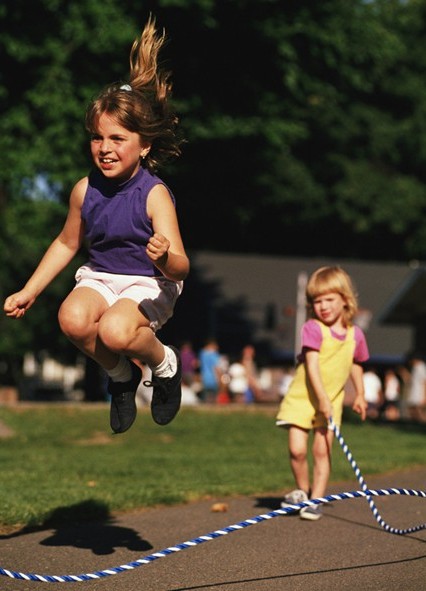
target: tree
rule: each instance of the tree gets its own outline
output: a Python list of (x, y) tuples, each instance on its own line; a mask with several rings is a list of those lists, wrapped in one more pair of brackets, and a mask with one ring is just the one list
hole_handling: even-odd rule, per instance
[[(65, 2), (61, 0), (36, 0), (30, 3), (23, 0), (5, 0), (0, 7), (2, 31), (0, 42), (3, 56), (0, 101), (3, 116), (0, 123), (0, 147), (4, 157), (1, 175), (1, 183), (8, 196), (22, 192), (22, 179), (32, 179), (43, 173), (49, 182), (58, 181), (66, 194), (78, 177), (85, 173), (89, 164), (84, 125), (85, 107), (91, 96), (110, 80), (110, 76), (121, 78), (126, 72), (128, 48), (136, 32), (124, 13), (119, 2), (108, 0), (100, 2)], [(102, 77), (105, 70), (107, 78)]]
[(372, 2), (332, 0), (309, 3), (275, 0), (235, 0), (217, 3), (209, 0), (161, 0), (145, 2), (142, 10), (138, 1), (99, 0), (66, 2), (62, 0), (5, 0), (0, 8), (0, 19), (5, 23), (0, 41), (4, 57), (3, 77), (0, 83), (0, 105), (5, 116), (0, 121), (0, 146), (5, 161), (0, 173), (3, 198), (22, 193), (22, 181), (43, 175), (65, 199), (74, 181), (86, 172), (89, 163), (83, 116), (88, 101), (104, 84), (126, 77), (129, 47), (151, 11), (171, 39), (163, 58), (174, 74), (175, 99), (188, 142), (182, 159), (163, 174), (176, 191), (183, 230), (188, 248), (290, 254), (317, 254), (389, 259), (425, 256), (423, 213), (425, 198), (423, 163), (425, 84), (423, 79), (425, 0), (377, 0)]
[[(426, 199), (423, 159), (422, 133), (425, 90), (423, 71), (425, 0), (406, 2), (387, 0), (373, 2), (330, 0), (314, 3), (243, 0), (212, 5), (207, 18), (189, 17), (186, 2), (175, 2), (161, 13), (176, 48), (174, 67), (185, 126), (189, 140), (181, 165), (172, 174), (178, 192), (184, 234), (190, 248), (279, 254), (347, 256), (368, 259), (404, 260), (410, 257), (423, 257), (426, 253), (424, 214)], [(187, 27), (190, 32), (188, 47), (187, 36), (180, 33)]]
[[(84, 127), (84, 110), (91, 96), (112, 79), (121, 79), (126, 73), (129, 48), (137, 30), (118, 2), (107, 0), (100, 2), (66, 2), (59, 0), (37, 0), (29, 3), (24, 0), (5, 0), (0, 6), (2, 70), (0, 81), (0, 149), (4, 157), (0, 173), (0, 294), (2, 298), (22, 287), (51, 241), (59, 231), (65, 220), (67, 199), (72, 185), (87, 172), (90, 165), (87, 137)], [(73, 266), (63, 272), (44, 293), (23, 322), (19, 322), (19, 330), (11, 330), (10, 320), (0, 317), (0, 328), (3, 336), (0, 345), (0, 356), (12, 367), (20, 367), (13, 361), (29, 350), (48, 350), (63, 359), (75, 359), (76, 351), (60, 333), (56, 316), (61, 301), (73, 285), (73, 274), (81, 261), (80, 256)]]
[[(366, 0), (306, 2), (274, 0), (147, 0), (141, 9), (140, 0), (32, 0), (2, 0), (0, 11), (2, 69), (0, 77), (0, 149), (2, 156), (0, 171), (0, 281), (5, 294), (32, 271), (44, 247), (59, 229), (71, 186), (91, 167), (83, 115), (90, 99), (105, 85), (116, 80), (126, 81), (130, 46), (152, 12), (170, 40), (163, 55), (164, 65), (173, 72), (174, 99), (187, 140), (181, 159), (161, 173), (176, 195), (185, 243), (189, 251), (203, 249), (283, 255), (320, 255), (395, 260), (426, 256), (426, 183), (424, 162), (426, 154), (426, 121), (425, 40), (426, 0)], [(28, 322), (39, 342), (49, 342), (48, 319), (40, 309)], [(44, 296), (50, 310), (64, 294), (70, 271)], [(29, 328), (20, 332), (15, 343), (4, 341), (4, 350), (20, 351), (34, 339)], [(19, 244), (19, 257), (9, 249)], [(37, 196), (42, 181), (46, 188)]]

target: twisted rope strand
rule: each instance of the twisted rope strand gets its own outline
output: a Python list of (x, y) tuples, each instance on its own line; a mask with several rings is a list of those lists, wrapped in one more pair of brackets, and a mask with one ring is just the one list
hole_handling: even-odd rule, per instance
[[(367, 485), (356, 462), (351, 453), (341, 434), (338, 426), (334, 422), (331, 417), (329, 421), (333, 430), (346, 457), (350, 464), (363, 491), (368, 491)], [(416, 532), (426, 528), (426, 524), (422, 524), (404, 529), (395, 528), (387, 524), (380, 514), (376, 505), (370, 495), (365, 495), (371, 510), (376, 520), (382, 528), (391, 533), (399, 535)]]
[(280, 516), (295, 512), (304, 507), (318, 504), (357, 498), (367, 498), (373, 496), (405, 495), (426, 498), (426, 491), (407, 489), (391, 488), (385, 489), (356, 491), (334, 494), (293, 505), (292, 507), (283, 508), (253, 517), (237, 523), (165, 549), (126, 564), (91, 573), (75, 575), (43, 575), (28, 573), (22, 573), (0, 568), (0, 574), (16, 579), (22, 579), (30, 581), (58, 583), (56, 582), (82, 582), (114, 575), (151, 563), (156, 560), (215, 539), (258, 523)]
[(403, 535), (421, 530), (426, 528), (426, 524), (419, 525), (402, 530), (389, 526), (380, 515), (372, 497), (377, 496), (406, 495), (426, 498), (426, 491), (395, 488), (372, 490), (368, 488), (355, 461), (336, 424), (330, 418), (330, 424), (361, 486), (362, 490), (329, 495), (297, 504), (256, 516), (176, 545), (123, 565), (109, 568), (91, 573), (76, 575), (43, 575), (17, 572), (6, 569), (0, 567), (0, 574), (11, 578), (42, 582), (82, 582), (118, 574), (152, 562), (158, 559), (231, 533), (272, 518), (295, 512), (304, 507), (330, 502), (365, 497), (378, 523), (388, 532)]

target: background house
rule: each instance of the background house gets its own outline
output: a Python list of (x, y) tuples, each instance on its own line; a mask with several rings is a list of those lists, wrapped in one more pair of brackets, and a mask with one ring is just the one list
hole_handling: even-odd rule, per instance
[(379, 315), (379, 319), (385, 326), (403, 327), (411, 327), (412, 331), (412, 349), (421, 352), (426, 353), (426, 267), (422, 266), (412, 270), (412, 271), (394, 293)]
[[(259, 256), (196, 251), (190, 254), (191, 271), (173, 317), (159, 333), (163, 342), (179, 345), (185, 340), (191, 341), (195, 350), (199, 350), (209, 336), (216, 338), (221, 352), (231, 357), (237, 357), (247, 343), (255, 345), (257, 364), (262, 367), (293, 365), (301, 324), (304, 320), (305, 304), (304, 291), (307, 278), (319, 266), (340, 264), (351, 276), (358, 291), (360, 308), (357, 322), (366, 333), (372, 362), (377, 367), (402, 363), (407, 353), (414, 348), (426, 349), (426, 268), (400, 264), (362, 262), (347, 260)], [(20, 399), (69, 399), (104, 400), (106, 395), (104, 381), (96, 364), (82, 360), (74, 367), (65, 367), (49, 357), (41, 355), (40, 363), (35, 363), (33, 356), (27, 357), (24, 366), (25, 379), (20, 388)], [(17, 401), (18, 396), (16, 388), (3, 389), (0, 395), (0, 403)]]
[(196, 348), (201, 347), (207, 336), (215, 336), (223, 353), (235, 354), (248, 342), (255, 344), (258, 351), (258, 360), (264, 363), (293, 360), (300, 322), (300, 310), (304, 308), (303, 289), (307, 276), (322, 265), (340, 265), (350, 274), (354, 281), (359, 295), (360, 313), (356, 322), (366, 331), (372, 360), (378, 363), (398, 363), (414, 345), (414, 329), (408, 322), (382, 322), (381, 315), (392, 299), (412, 277), (413, 271), (409, 264), (374, 263), (320, 258), (292, 258), (238, 254), (229, 254), (198, 251), (190, 254), (192, 264), (191, 272), (177, 306), (175, 316), (163, 330), (163, 339), (178, 343), (185, 338), (191, 340)]

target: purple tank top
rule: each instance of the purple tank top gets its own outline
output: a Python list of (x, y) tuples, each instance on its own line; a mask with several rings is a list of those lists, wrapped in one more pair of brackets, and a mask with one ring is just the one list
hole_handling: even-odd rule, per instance
[[(89, 254), (88, 266), (95, 271), (128, 275), (149, 276), (157, 276), (162, 275), (148, 258), (145, 251), (148, 240), (153, 233), (151, 222), (147, 215), (146, 207), (148, 194), (155, 185), (164, 184), (158, 177), (149, 173), (146, 169), (140, 168), (136, 175), (123, 184), (114, 184), (97, 170), (92, 171), (89, 176), (89, 184), (84, 200), (81, 213), (85, 226), (85, 236), (88, 242)], [(169, 190), (172, 199), (175, 204), (174, 198)]]

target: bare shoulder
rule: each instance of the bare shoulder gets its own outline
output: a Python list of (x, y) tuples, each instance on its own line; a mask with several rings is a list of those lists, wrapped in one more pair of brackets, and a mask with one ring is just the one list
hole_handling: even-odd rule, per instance
[(171, 194), (169, 190), (164, 184), (160, 183), (154, 185), (149, 192), (148, 197), (149, 200), (157, 199), (160, 200), (164, 199), (173, 202), (173, 200)]
[(70, 201), (75, 205), (81, 207), (84, 200), (85, 195), (87, 191), (88, 183), (88, 178), (87, 176), (80, 179), (74, 186), (71, 192)]
[(155, 212), (160, 210), (164, 211), (164, 208), (166, 208), (174, 211), (175, 207), (171, 194), (167, 187), (164, 184), (160, 183), (153, 186), (148, 195), (147, 202), (147, 210), (149, 217), (152, 217)]

